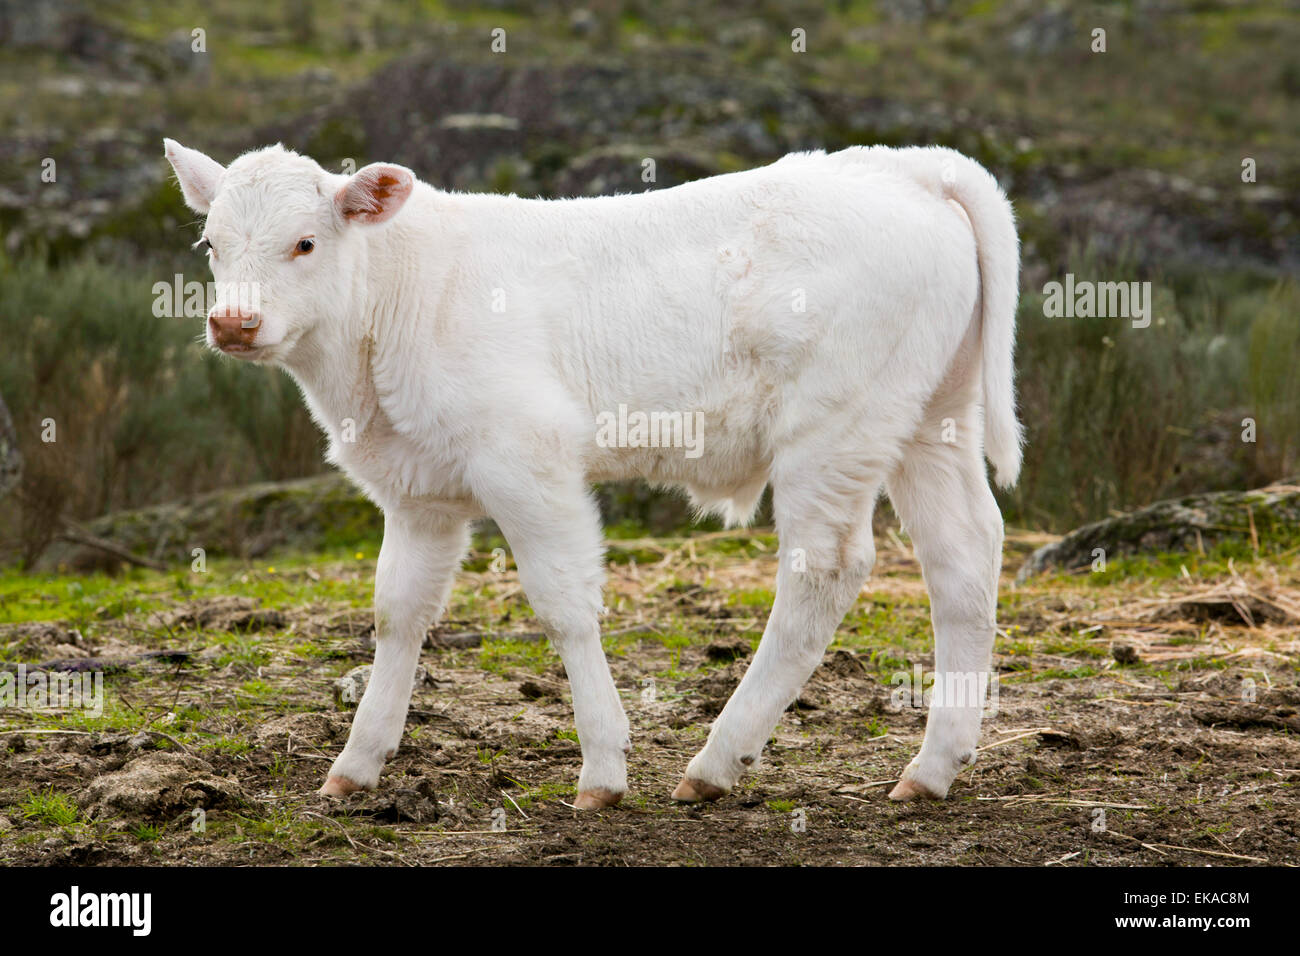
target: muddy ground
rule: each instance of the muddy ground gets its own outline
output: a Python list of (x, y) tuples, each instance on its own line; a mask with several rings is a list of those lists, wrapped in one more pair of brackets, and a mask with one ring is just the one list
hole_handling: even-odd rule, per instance
[[(985, 721), (980, 757), (942, 803), (892, 804), (885, 794), (922, 741), (924, 710), (893, 706), (894, 675), (933, 665), (925, 589), (907, 543), (890, 532), (875, 573), (805, 692), (782, 720), (760, 764), (735, 792), (713, 805), (683, 808), (667, 798), (753, 654), (769, 605), (776, 547), (767, 535), (715, 535), (689, 542), (642, 542), (616, 552), (610, 576), (606, 648), (634, 730), (627, 799), (616, 809), (587, 814), (568, 807), (581, 763), (563, 670), (535, 629), (512, 570), (465, 572), (451, 617), (431, 634), (403, 745), (374, 793), (341, 801), (314, 794), (346, 737), (352, 710), (332, 692), (333, 681), (371, 658), (368, 599), (373, 560), (304, 560), (278, 568), (240, 564), (209, 572), (202, 587), (152, 572), (104, 585), (104, 602), (84, 617), (0, 626), (4, 664), (107, 670), (104, 713), (0, 711), (0, 864), (750, 865), (813, 864), (1235, 865), (1300, 863), (1300, 726), (1294, 560), (1150, 578), (1053, 577), (1012, 587), (1012, 576), (1032, 540), (1008, 546), (996, 656), (1000, 677), (996, 715)], [(33, 584), (58, 600), (64, 579)], [(271, 579), (285, 591), (268, 601), (263, 586)]]

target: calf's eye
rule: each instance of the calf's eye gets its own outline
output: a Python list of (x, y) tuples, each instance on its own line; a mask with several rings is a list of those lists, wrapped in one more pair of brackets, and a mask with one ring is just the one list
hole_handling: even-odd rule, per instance
[(314, 239), (307, 237), (299, 240), (295, 248), (294, 255), (305, 255), (311, 253), (314, 248)]

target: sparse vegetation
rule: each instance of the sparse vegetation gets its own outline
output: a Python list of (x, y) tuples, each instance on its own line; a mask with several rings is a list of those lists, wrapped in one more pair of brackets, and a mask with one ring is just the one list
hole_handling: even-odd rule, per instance
[[(296, 565), (219, 560), (181, 590), (173, 573), (81, 577), (73, 590), (46, 585), (49, 623), (0, 623), (0, 659), (31, 664), (50, 658), (75, 619), (88, 655), (165, 649), (182, 653), (180, 665), (144, 659), (107, 675), (104, 713), (0, 713), (0, 864), (55, 860), (90, 851), (102, 862), (635, 862), (851, 861), (875, 862), (1042, 863), (1084, 849), (1074, 864), (1169, 863), (1137, 842), (1091, 832), (1088, 806), (1113, 802), (1134, 808), (1111, 818), (1125, 835), (1192, 848), (1177, 853), (1178, 863), (1297, 863), (1293, 833), (1300, 677), (1292, 622), (1242, 620), (1219, 591), (1264, 595), (1299, 614), (1296, 557), (1234, 560), (1233, 573), (1209, 563), (1175, 576), (1044, 575), (1012, 590), (1011, 573), (1036, 536), (1010, 538), (995, 657), (1000, 679), (995, 714), (986, 720), (981, 758), (943, 804), (891, 806), (883, 793), (921, 741), (925, 709), (895, 706), (894, 694), (934, 666), (928, 602), (911, 550), (882, 534), (877, 572), (795, 706), (784, 717), (757, 770), (717, 806), (684, 810), (666, 795), (743, 672), (768, 612), (762, 605), (776, 556), (751, 548), (765, 536), (735, 532), (666, 545), (655, 567), (612, 567), (604, 643), (633, 725), (632, 790), (619, 810), (575, 823), (567, 806), (581, 759), (562, 667), (546, 641), (519, 637), (532, 629), (514, 572), (465, 571), (439, 635), (486, 634), (479, 647), (436, 644), (421, 657), (432, 683), (417, 687), (402, 747), (375, 794), (338, 803), (313, 795), (352, 718), (334, 708), (329, 681), (370, 656), (363, 627), (371, 582), (347, 555), (302, 556)], [(90, 783), (125, 768), (149, 768), (164, 758), (197, 782), (183, 804), (171, 802), (178, 783), (112, 807), (77, 805)], [(282, 612), (269, 620), (228, 596), (248, 587)], [(202, 788), (236, 780), (245, 802), (225, 802)], [(918, 823), (932, 836), (923, 847), (899, 840)], [(791, 814), (802, 809), (808, 829), (797, 837), (790, 830)], [(549, 835), (559, 830), (581, 842), (561, 851)], [(205, 807), (204, 831), (193, 830), (195, 807)], [(965, 846), (977, 833), (984, 850), (973, 855)], [(236, 619), (258, 622), (252, 632), (233, 627)], [(78, 753), (75, 766), (49, 758)]]

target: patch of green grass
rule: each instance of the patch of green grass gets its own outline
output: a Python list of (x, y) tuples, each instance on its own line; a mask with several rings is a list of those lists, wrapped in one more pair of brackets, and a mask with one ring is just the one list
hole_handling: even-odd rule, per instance
[(118, 694), (110, 692), (110, 687), (106, 684), (102, 712), (97, 714), (85, 709), (74, 710), (56, 715), (50, 725), (63, 729), (83, 731), (91, 733), (107, 732), (112, 733), (125, 733), (139, 730), (144, 721), (139, 713), (126, 706)]
[(1295, 538), (1285, 535), (1271, 534), (1266, 538), (1261, 538), (1259, 550), (1255, 549), (1249, 538), (1233, 539), (1218, 542), (1203, 554), (1196, 552), (1167, 552), (1118, 557), (1108, 561), (1106, 572), (1090, 573), (1085, 577), (1089, 586), (1104, 587), (1117, 581), (1157, 581), (1183, 578), (1212, 579), (1230, 574), (1233, 568), (1239, 569), (1251, 566), (1262, 559), (1271, 562), (1293, 555), (1300, 547), (1300, 535)]
[(130, 833), (138, 840), (142, 842), (153, 842), (158, 840), (160, 835), (160, 830), (158, 826), (146, 823), (139, 823), (131, 828)]
[(726, 600), (727, 606), (765, 611), (770, 610), (776, 595), (773, 590), (766, 588), (756, 588), (732, 592), (728, 595)]
[(1063, 635), (1045, 634), (1036, 648), (1037, 652), (1068, 657), (1080, 656), (1101, 659), (1109, 656), (1109, 649), (1105, 642), (1090, 640), (1088, 635), (1080, 635), (1076, 633)]
[(504, 637), (500, 638), (485, 638), (479, 648), (478, 663), (483, 670), (501, 675), (515, 669), (524, 669), (540, 675), (555, 662), (555, 657), (546, 640), (520, 640)]
[(80, 818), (80, 811), (70, 797), (49, 788), (41, 792), (29, 792), (27, 798), (17, 805), (18, 812), (25, 819), (34, 820), (47, 825), (66, 828), (76, 824)]
[(342, 652), (334, 647), (324, 643), (317, 643), (313, 641), (302, 641), (289, 647), (289, 653), (300, 659), (321, 662), (337, 659)]
[(240, 693), (258, 700), (264, 700), (271, 699), (277, 696), (278, 692), (275, 687), (262, 680), (251, 680), (244, 683), (240, 686)]
[(208, 832), (210, 837), (241, 843), (251, 840), (282, 846), (289, 849), (300, 847), (314, 836), (319, 835), (322, 829), (317, 822), (301, 818), (292, 807), (281, 805), (273, 805), (266, 808), (262, 816), (258, 817), (239, 814), (232, 815), (226, 819), (210, 821)]
[[(101, 574), (79, 575), (25, 572), (15, 567), (0, 568), (0, 623), (61, 620), (83, 628), (99, 620), (120, 618), (127, 615), (145, 619), (151, 612), (175, 608), (178, 589), (187, 600), (234, 596), (258, 599), (265, 608), (323, 603), (346, 603), (359, 607), (371, 604), (373, 591), (373, 550), (370, 559), (328, 550), (316, 553), (285, 553), (271, 562), (252, 563), (234, 559), (209, 558), (207, 572), (158, 572), (134, 567), (116, 576)], [(158, 628), (159, 638), (166, 632)]]
[(253, 750), (252, 744), (247, 740), (235, 737), (222, 736), (214, 739), (209, 739), (199, 743), (199, 748), (236, 756), (246, 754)]
[(871, 650), (874, 658), (882, 645), (912, 654), (926, 653), (931, 649), (933, 641), (927, 601), (909, 603), (874, 597), (870, 602), (862, 602), (847, 616), (837, 632), (834, 646), (863, 650)]
[(889, 733), (889, 729), (887, 725), (882, 722), (878, 716), (871, 716), (864, 725), (868, 738), (873, 738), (885, 736)]
[(401, 836), (394, 830), (390, 828), (377, 826), (366, 827), (362, 832), (361, 836), (389, 844), (396, 844), (401, 842)]
[[(1030, 678), (1033, 682), (1055, 679), (1083, 679), (1097, 676), (1101, 671), (1097, 668), (1090, 665), (1082, 665), (1074, 668), (1051, 668), (1033, 673)], [(1004, 678), (1005, 683), (1015, 678)]]
[(211, 643), (226, 649), (216, 657), (214, 663), (219, 667), (234, 665), (253, 673), (259, 668), (269, 664), (273, 656), (271, 650), (262, 644), (258, 638), (236, 633), (213, 633), (209, 632)]

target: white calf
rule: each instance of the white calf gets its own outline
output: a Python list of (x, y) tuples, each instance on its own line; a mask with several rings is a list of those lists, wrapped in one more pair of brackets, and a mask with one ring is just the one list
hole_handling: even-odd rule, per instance
[[(863, 148), (788, 156), (770, 166), (639, 195), (556, 201), (441, 192), (399, 166), (374, 163), (348, 178), (278, 146), (243, 155), (227, 167), (169, 140), (165, 147), (189, 206), (207, 215), (203, 238), (219, 288), (255, 287), (257, 308), (223, 297), (208, 316), (208, 343), (230, 355), (280, 364), (296, 377), (315, 419), (331, 438), (330, 455), (384, 511), (386, 527), (375, 584), (377, 646), (373, 676), (322, 792), (338, 795), (376, 786), (384, 763), (399, 745), (423, 634), (445, 608), (472, 518), (490, 514), (511, 544), (523, 588), (569, 674), (583, 759), (576, 806), (612, 806), (626, 790), (627, 722), (599, 640), (604, 540), (588, 483), (630, 476), (685, 486), (699, 507), (743, 523), (770, 482), (781, 549), (774, 605), (754, 661), (673, 795), (683, 801), (718, 798), (754, 765), (782, 713), (812, 672), (873, 567), (872, 510), (885, 487), (914, 542), (932, 599), (938, 687), (976, 680), (976, 694), (935, 693), (923, 745), (891, 797), (945, 796), (956, 774), (974, 759), (993, 634), (1003, 526), (980, 456), (986, 453), (1003, 485), (1014, 484), (1021, 460), (1011, 373), (1019, 250), (1011, 209), (994, 179), (979, 165), (952, 150)], [(658, 412), (700, 423), (694, 452), (609, 425)]]

